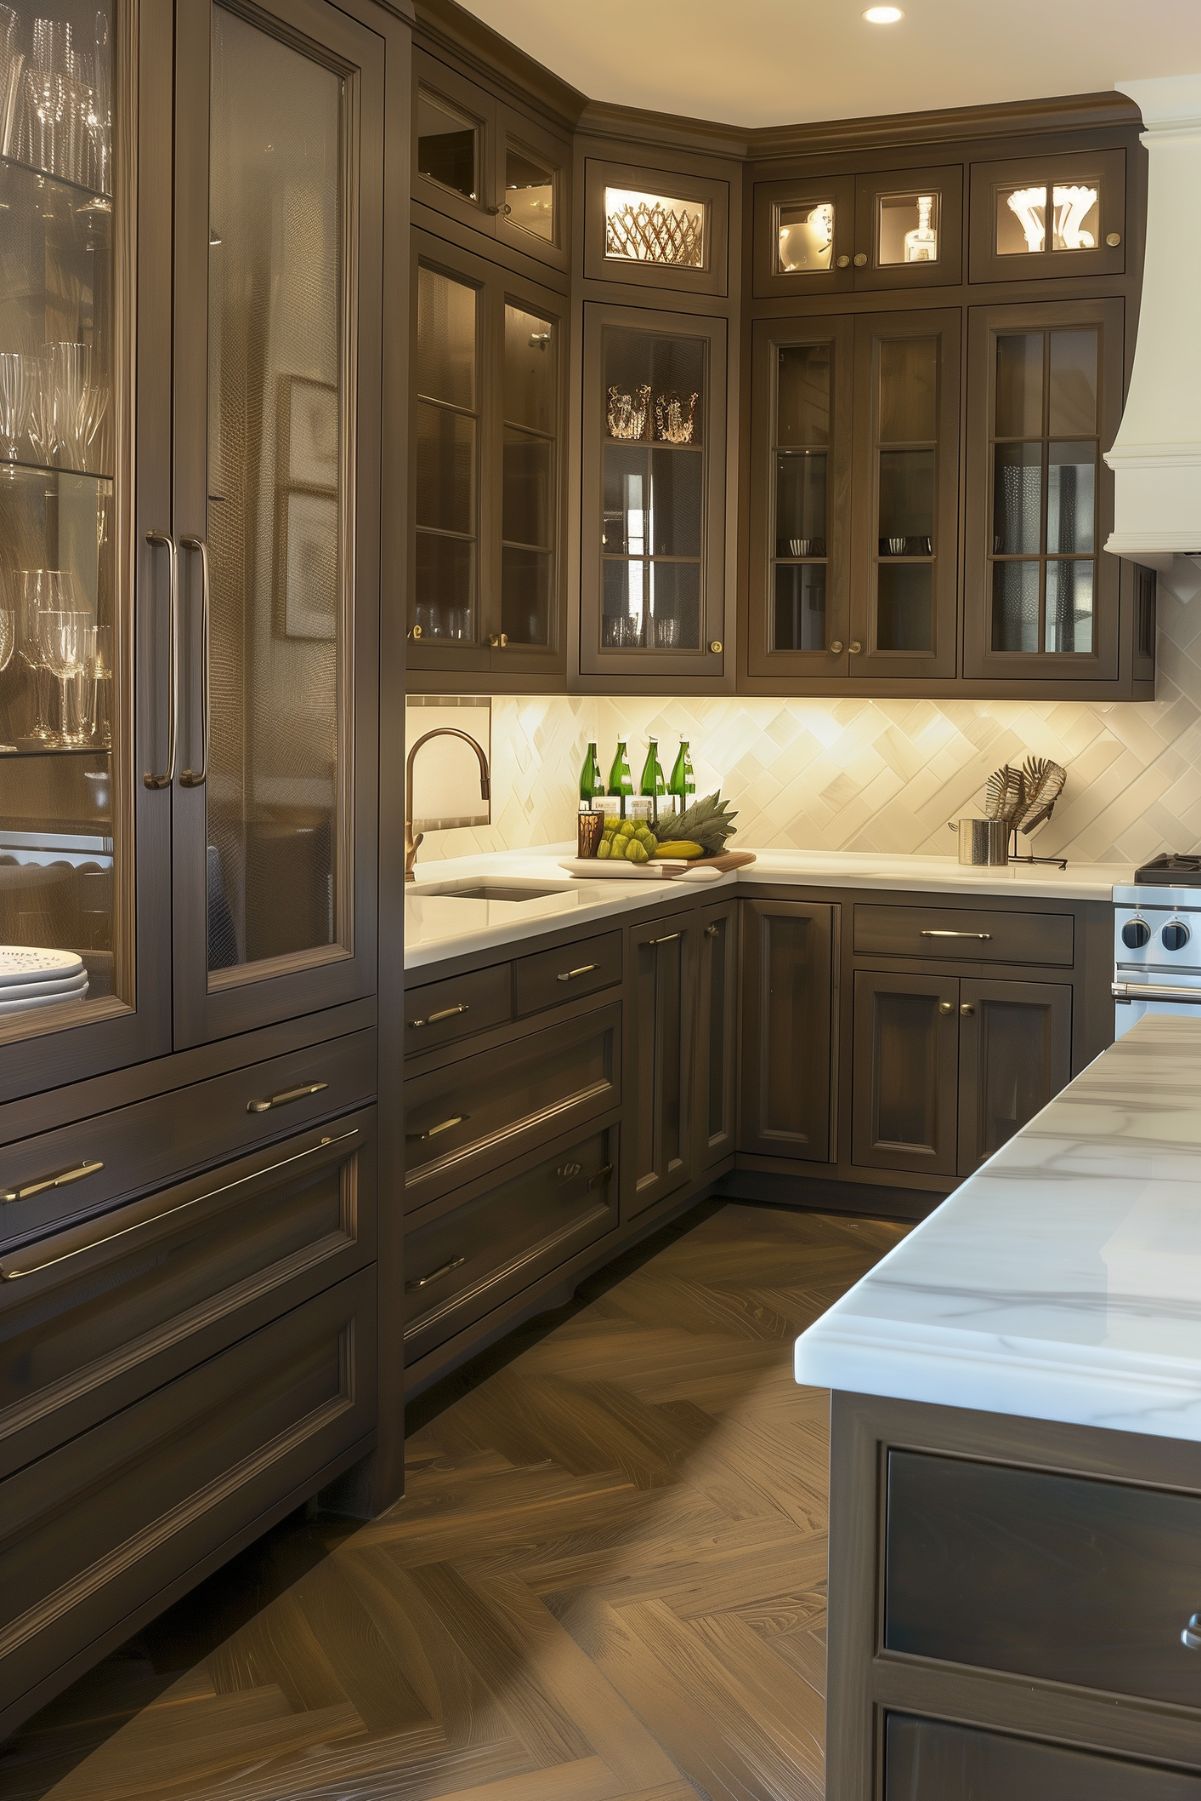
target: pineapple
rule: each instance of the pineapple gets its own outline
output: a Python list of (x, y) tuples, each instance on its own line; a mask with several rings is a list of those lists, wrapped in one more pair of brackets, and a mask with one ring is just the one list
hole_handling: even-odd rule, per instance
[(668, 817), (659, 822), (657, 834), (661, 842), (692, 841), (700, 845), (706, 856), (721, 854), (736, 829), (732, 821), (738, 816), (729, 811), (729, 803), (722, 801), (719, 792), (697, 801), (682, 814)]

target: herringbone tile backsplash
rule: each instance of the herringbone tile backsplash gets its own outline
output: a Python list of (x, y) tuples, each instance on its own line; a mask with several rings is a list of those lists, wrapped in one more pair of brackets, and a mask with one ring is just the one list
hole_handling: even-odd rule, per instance
[(1037, 835), (1036, 849), (1083, 861), (1135, 862), (1162, 850), (1189, 851), (1201, 847), (1201, 598), (1183, 604), (1161, 585), (1157, 699), (1144, 703), (705, 699), (494, 698), (493, 706), (493, 825), (427, 834), (421, 860), (539, 844), (573, 835), (579, 769), (589, 738), (596, 738), (605, 772), (619, 732), (627, 737), (636, 780), (649, 733), (656, 734), (668, 770), (681, 735), (689, 737), (701, 792), (719, 785), (738, 807), (741, 840), (752, 847), (949, 854), (954, 850), (946, 825), (962, 814), (980, 811), (984, 783), (993, 768), (1028, 751), (1060, 761), (1069, 781), (1054, 817)]

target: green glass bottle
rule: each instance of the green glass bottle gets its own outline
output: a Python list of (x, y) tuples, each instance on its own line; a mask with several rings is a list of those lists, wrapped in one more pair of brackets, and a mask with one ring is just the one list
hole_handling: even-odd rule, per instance
[(589, 741), (586, 757), (580, 773), (579, 788), (580, 811), (594, 810), (597, 800), (605, 794), (605, 785), (600, 772), (596, 741)]
[(648, 740), (648, 750), (640, 781), (640, 793), (643, 798), (650, 801), (650, 814), (652, 820), (657, 820), (661, 801), (667, 792), (667, 785), (657, 751), (657, 740), (651, 736)]
[(626, 816), (629, 799), (634, 795), (634, 787), (628, 755), (626, 739), (618, 740), (617, 748), (609, 774), (608, 794), (619, 799), (619, 811), (622, 817)]
[(687, 810), (696, 794), (696, 783), (687, 740), (681, 739), (678, 753), (668, 783), (668, 793), (672, 800), (675, 814), (682, 814)]

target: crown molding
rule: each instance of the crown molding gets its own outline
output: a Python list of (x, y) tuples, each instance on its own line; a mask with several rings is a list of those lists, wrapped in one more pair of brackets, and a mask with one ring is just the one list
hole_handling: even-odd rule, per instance
[(615, 138), (627, 143), (673, 148), (695, 153), (718, 155), (726, 158), (747, 159), (753, 134), (744, 128), (613, 103), (589, 100), (585, 103), (576, 123), (576, 129), (583, 134), (605, 138)]
[(425, 49), (450, 55), (460, 67), (504, 90), (506, 95), (538, 108), (555, 124), (570, 133), (587, 103), (583, 94), (453, 0), (415, 0), (415, 41)]
[(1126, 95), (1112, 91), (851, 119), (814, 122), (788, 126), (758, 128), (747, 133), (750, 157), (755, 160), (905, 147), (968, 139), (1069, 131), (1141, 127), (1139, 109)]

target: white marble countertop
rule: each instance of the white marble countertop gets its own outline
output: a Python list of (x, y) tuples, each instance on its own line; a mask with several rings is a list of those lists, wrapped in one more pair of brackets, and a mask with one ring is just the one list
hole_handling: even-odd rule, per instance
[(802, 1384), (1201, 1442), (1201, 1019), (1150, 1016), (1104, 1053), (797, 1341), (794, 1372)]
[[(563, 843), (522, 852), (497, 853), (417, 864), (417, 879), (407, 892), (405, 912), (405, 969), (417, 969), (456, 955), (518, 943), (568, 925), (595, 925), (614, 915), (665, 902), (678, 882), (685, 882), (682, 892), (696, 893), (702, 872), (669, 881), (574, 880), (559, 864), (575, 847)], [(738, 884), (771, 882), (826, 887), (1002, 895), (1009, 898), (1111, 899), (1114, 886), (1132, 879), (1129, 865), (1074, 864), (1064, 872), (1052, 867), (1012, 865), (1001, 869), (964, 868), (955, 858), (856, 853), (758, 851), (756, 862), (722, 878), (707, 880), (704, 891), (715, 895)], [(555, 887), (559, 892), (523, 901), (467, 900), (436, 894), (438, 887), (483, 876)]]

